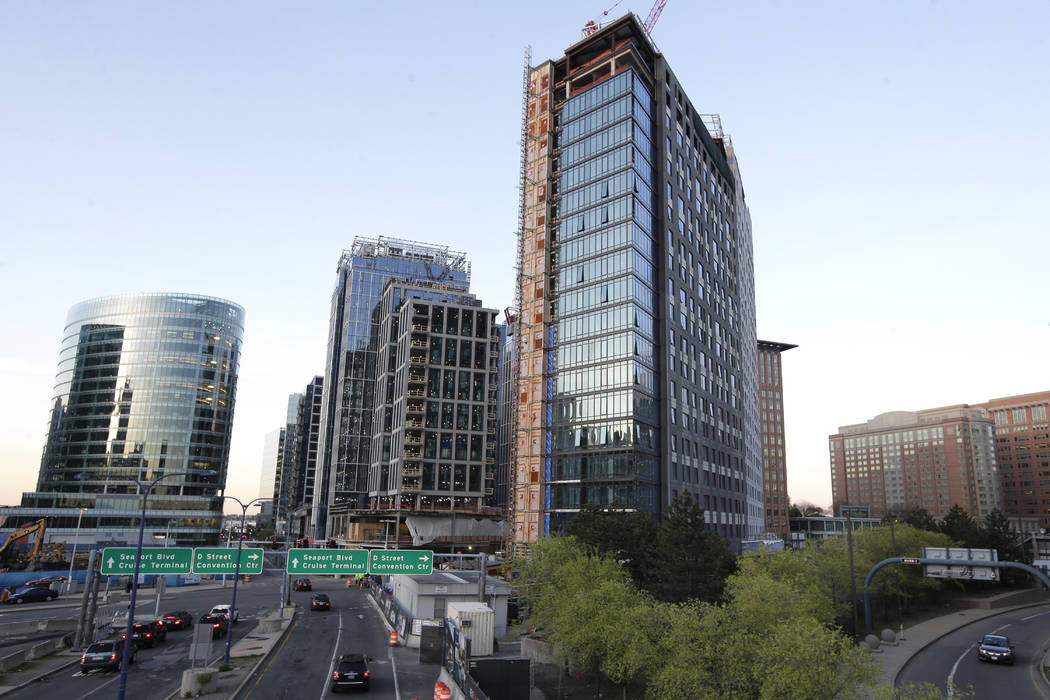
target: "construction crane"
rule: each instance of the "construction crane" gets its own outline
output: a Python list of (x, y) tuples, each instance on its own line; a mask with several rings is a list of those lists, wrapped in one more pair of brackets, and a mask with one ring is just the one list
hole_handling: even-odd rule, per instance
[(660, 16), (668, 0), (656, 0), (647, 18), (644, 23), (643, 27), (647, 35), (651, 35), (652, 30)]

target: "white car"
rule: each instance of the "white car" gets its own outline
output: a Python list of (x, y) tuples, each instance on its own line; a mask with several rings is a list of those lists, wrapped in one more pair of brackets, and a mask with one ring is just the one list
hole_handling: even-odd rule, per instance
[(219, 605), (213, 607), (210, 614), (215, 615), (224, 615), (231, 623), (236, 623), (239, 618), (239, 611), (232, 608), (232, 606), (227, 604)]

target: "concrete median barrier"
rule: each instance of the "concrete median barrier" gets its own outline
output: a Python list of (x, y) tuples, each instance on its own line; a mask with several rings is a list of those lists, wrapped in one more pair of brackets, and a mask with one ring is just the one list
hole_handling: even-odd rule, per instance
[(0, 657), (0, 672), (8, 672), (20, 666), (26, 662), (26, 652), (25, 649)]

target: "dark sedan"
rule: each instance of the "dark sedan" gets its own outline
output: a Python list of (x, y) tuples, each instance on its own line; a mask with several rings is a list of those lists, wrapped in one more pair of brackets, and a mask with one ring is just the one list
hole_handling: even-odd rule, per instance
[(182, 610), (180, 611), (174, 611), (166, 613), (161, 619), (164, 623), (165, 627), (170, 630), (180, 630), (189, 628), (192, 624), (193, 620), (193, 616), (187, 611)]
[(312, 591), (312, 581), (308, 578), (296, 578), (293, 583), (293, 590), (298, 591)]
[[(139, 647), (147, 646), (151, 648), (164, 641), (166, 634), (164, 627), (156, 622), (149, 622), (145, 623), (134, 623), (132, 629), (132, 640), (135, 645)], [(122, 641), (127, 636), (125, 631), (120, 638)]]
[(979, 640), (978, 653), (978, 660), (1013, 665), (1015, 661), (1014, 646), (1007, 637), (1000, 635), (985, 635)]
[(311, 603), (311, 610), (330, 610), (331, 604), (330, 597), (326, 594), (321, 593), (313, 596)]
[(4, 602), (11, 604), (19, 604), (27, 602), (34, 602), (49, 601), (58, 597), (58, 593), (50, 588), (35, 587), (31, 586), (20, 589), (15, 593), (8, 597)]

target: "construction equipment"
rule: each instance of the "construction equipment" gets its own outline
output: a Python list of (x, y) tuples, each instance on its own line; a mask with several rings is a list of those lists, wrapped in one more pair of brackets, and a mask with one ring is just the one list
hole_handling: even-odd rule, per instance
[[(4, 542), (0, 546), (0, 561), (5, 568), (33, 570), (43, 562), (59, 562), (66, 542), (44, 544), (44, 537), (46, 530), (46, 519), (41, 519), (33, 523), (17, 528), (9, 534)], [(23, 554), (16, 554), (14, 548), (16, 542), (35, 533), (36, 537), (32, 547)]]
[(668, 0), (656, 0), (643, 26), (644, 29), (647, 35), (651, 35), (652, 30), (660, 16)]

